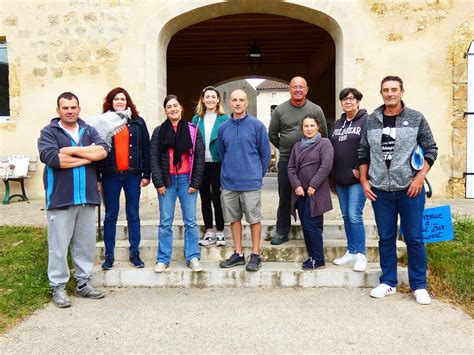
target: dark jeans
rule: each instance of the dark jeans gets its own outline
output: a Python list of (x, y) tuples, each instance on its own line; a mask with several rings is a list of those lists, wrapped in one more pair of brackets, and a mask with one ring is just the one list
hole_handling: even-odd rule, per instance
[[(288, 165), (288, 161), (278, 161), (278, 183), (279, 203), (277, 212), (277, 216), (276, 231), (280, 234), (286, 236), (289, 234), (291, 227), (291, 202), (292, 188), (288, 177), (288, 173), (287, 169)], [(322, 233), (323, 230), (324, 218), (321, 214), (321, 219), (318, 219), (317, 223), (318, 229), (319, 227)]]
[(307, 195), (303, 197), (299, 197), (296, 203), (296, 207), (298, 211), (298, 215), (300, 219), (303, 231), (304, 238), (309, 257), (319, 263), (324, 263), (324, 254), (323, 247), (322, 230), (320, 227), (323, 223), (323, 215), (311, 217), (310, 204), (310, 199)]
[(142, 175), (139, 173), (135, 174), (133, 173), (124, 172), (120, 173), (104, 173), (102, 176), (102, 183), (105, 208), (104, 233), (105, 255), (113, 256), (114, 254), (116, 231), (116, 224), (119, 211), (120, 197), (121, 189), (123, 188), (125, 195), (126, 218), (127, 218), (130, 247), (130, 254), (138, 252), (141, 237), (140, 232), (139, 203), (141, 190), (140, 185)]
[(392, 192), (384, 191), (372, 188), (373, 192), (377, 195), (377, 199), (372, 203), (379, 236), (380, 265), (382, 270), (382, 274), (379, 281), (393, 287), (397, 286), (397, 256), (396, 251), (397, 225), (398, 215), (400, 215), (400, 222), (403, 232), (403, 237), (407, 246), (408, 262), (408, 273), (410, 286), (413, 291), (426, 288), (426, 279), (427, 259), (422, 234), (422, 223), (425, 200), (425, 191), (423, 188), (420, 195), (413, 198), (407, 197), (407, 190)]
[(219, 162), (206, 162), (205, 165), (202, 184), (199, 190), (201, 199), (201, 208), (206, 230), (213, 228), (213, 216), (211, 202), (214, 207), (214, 211), (216, 223), (216, 228), (219, 232), (224, 230), (224, 221), (220, 197), (221, 191), (220, 179), (221, 163)]

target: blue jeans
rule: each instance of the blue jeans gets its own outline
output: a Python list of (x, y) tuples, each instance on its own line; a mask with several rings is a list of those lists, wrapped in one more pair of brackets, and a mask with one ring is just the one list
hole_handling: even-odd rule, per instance
[(363, 211), (366, 199), (360, 184), (353, 184), (348, 186), (336, 185), (336, 190), (344, 223), (344, 227), (347, 240), (347, 246), (349, 253), (354, 254), (360, 253), (365, 255), (365, 240), (366, 240), (364, 223), (363, 222)]
[(103, 193), (105, 208), (104, 233), (105, 255), (113, 256), (114, 254), (116, 231), (116, 224), (119, 211), (121, 189), (123, 188), (125, 195), (126, 218), (127, 218), (130, 247), (129, 250), (131, 255), (139, 251), (139, 246), (141, 238), (140, 231), (139, 204), (141, 190), (140, 186), (141, 178), (141, 174), (137, 173), (122, 172), (120, 173), (103, 173), (102, 178)]
[(173, 234), (172, 230), (176, 200), (178, 197), (180, 202), (185, 230), (184, 237), (184, 255), (187, 263), (194, 257), (199, 259), (201, 254), (198, 242), (199, 238), (199, 232), (196, 220), (196, 214), (197, 192), (191, 194), (188, 193), (189, 185), (189, 174), (170, 176), (170, 186), (166, 188), (166, 195), (162, 195), (158, 194), (160, 217), (160, 223), (158, 233), (158, 249), (157, 262), (161, 262), (167, 265), (171, 262)]
[(316, 262), (324, 264), (324, 254), (323, 247), (322, 230), (320, 226), (323, 222), (323, 215), (311, 217), (310, 204), (311, 199), (307, 196), (300, 196), (296, 202), (296, 206), (301, 223), (305, 242), (308, 253), (308, 256), (315, 260)]
[(425, 191), (423, 187), (421, 194), (413, 198), (407, 197), (407, 190), (392, 192), (388, 192), (372, 188), (373, 192), (377, 195), (377, 199), (372, 203), (379, 236), (380, 265), (382, 270), (381, 282), (393, 287), (397, 286), (397, 257), (396, 253), (397, 223), (398, 215), (400, 215), (400, 223), (403, 230), (408, 256), (408, 273), (410, 286), (412, 290), (422, 289), (426, 288), (426, 279), (427, 259), (422, 234), (422, 222), (425, 200)]

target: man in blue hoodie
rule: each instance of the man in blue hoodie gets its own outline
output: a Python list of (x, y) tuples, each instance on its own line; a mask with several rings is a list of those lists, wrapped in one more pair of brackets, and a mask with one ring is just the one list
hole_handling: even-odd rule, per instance
[(220, 263), (220, 267), (227, 268), (245, 264), (245, 259), (242, 247), (242, 231), (241, 218), (245, 212), (246, 221), (250, 224), (253, 250), (246, 268), (247, 271), (258, 271), (261, 267), (260, 247), (261, 231), (261, 196), (262, 180), (268, 167), (271, 158), (270, 145), (266, 129), (263, 123), (254, 117), (247, 114), (248, 101), (246, 93), (240, 89), (232, 92), (230, 99), (230, 105), (232, 109), (231, 118), (221, 125), (218, 132), (219, 151), (222, 158), (221, 183), (222, 190), (221, 197), (225, 222), (230, 223), (235, 249), (234, 254)]
[(44, 171), (44, 181), (46, 200), (48, 236), (48, 276), (53, 292), (53, 301), (56, 306), (62, 308), (69, 307), (71, 303), (65, 288), (70, 276), (67, 260), (68, 249), (70, 246), (77, 284), (75, 291), (75, 296), (96, 299), (105, 297), (104, 293), (96, 289), (89, 283), (92, 273), (96, 239), (95, 220), (95, 206), (100, 205), (100, 197), (97, 185), (97, 177), (95, 167), (90, 163), (104, 159), (107, 155), (106, 144), (100, 137), (96, 130), (79, 118), (80, 109), (78, 97), (68, 91), (58, 96), (56, 110), (59, 116), (51, 120), (50, 124), (42, 129), (38, 142), (38, 147), (41, 161), (46, 165)]

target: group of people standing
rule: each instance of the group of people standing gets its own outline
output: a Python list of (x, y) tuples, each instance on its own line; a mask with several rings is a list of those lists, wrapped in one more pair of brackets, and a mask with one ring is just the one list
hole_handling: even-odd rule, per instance
[[(160, 216), (155, 272), (160, 273), (170, 267), (172, 254), (173, 224), (176, 200), (179, 199), (184, 225), (184, 255), (188, 266), (194, 272), (202, 271), (200, 246), (225, 246), (224, 223), (230, 224), (235, 252), (220, 263), (220, 267), (227, 268), (246, 264), (246, 271), (258, 271), (263, 263), (260, 254), (261, 230), (261, 196), (262, 182), (271, 160), (270, 142), (279, 150), (278, 181), (279, 202), (276, 229), (270, 244), (278, 245), (287, 242), (291, 226), (291, 215), (300, 219), (308, 255), (302, 266), (303, 270), (315, 270), (325, 266), (323, 239), (324, 213), (332, 209), (331, 190), (337, 192), (347, 238), (347, 253), (333, 261), (336, 265), (352, 265), (355, 271), (365, 271), (367, 267), (365, 252), (365, 231), (362, 215), (366, 197), (372, 202), (380, 237), (381, 284), (371, 292), (371, 296), (380, 298), (396, 292), (396, 251), (397, 215), (400, 214), (408, 251), (408, 263), (410, 283), (418, 303), (427, 304), (430, 300), (426, 287), (426, 259), (421, 233), (421, 215), (424, 203), (423, 179), (437, 156), (437, 148), (426, 120), (421, 113), (407, 108), (402, 101), (403, 83), (399, 77), (385, 77), (380, 85), (384, 104), (371, 115), (359, 107), (363, 95), (355, 88), (342, 89), (339, 98), (344, 112), (329, 135), (324, 114), (321, 108), (306, 98), (309, 89), (304, 77), (294, 77), (289, 84), (290, 99), (273, 110), (268, 133), (262, 122), (247, 113), (248, 99), (244, 90), (235, 90), (230, 96), (231, 115), (225, 115), (219, 90), (211, 86), (202, 89), (192, 123), (183, 119), (183, 109), (176, 95), (167, 95), (163, 104), (167, 119), (154, 130), (151, 139), (145, 122), (125, 88), (115, 88), (105, 96), (102, 113), (131, 111), (129, 116), (107, 143), (94, 128), (79, 118), (80, 109), (78, 97), (68, 91), (57, 98), (57, 117), (42, 130), (38, 143), (41, 161), (46, 165), (44, 176), (47, 209), (49, 254), (48, 275), (55, 305), (68, 308), (71, 304), (65, 288), (69, 275), (67, 252), (70, 245), (77, 283), (75, 294), (80, 297), (103, 298), (104, 293), (90, 285), (95, 249), (94, 206), (100, 205), (100, 190), (105, 204), (104, 236), (105, 258), (101, 268), (108, 270), (114, 267), (115, 232), (121, 193), (124, 189), (130, 248), (130, 264), (138, 268), (145, 267), (139, 253), (140, 237), (139, 201), (141, 189), (152, 182), (158, 193)], [(241, 220), (244, 215), (250, 226), (253, 248), (247, 263), (243, 253)], [(411, 169), (409, 156), (418, 144), (424, 151), (426, 164), (419, 170)], [(205, 232), (200, 240), (196, 218), (197, 191), (200, 195)]]

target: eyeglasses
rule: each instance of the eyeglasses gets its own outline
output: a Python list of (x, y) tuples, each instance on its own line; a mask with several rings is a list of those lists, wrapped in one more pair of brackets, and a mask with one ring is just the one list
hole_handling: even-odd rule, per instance
[(296, 86), (291, 86), (289, 87), (293, 90), (303, 90), (307, 88), (304, 86), (298, 85), (294, 85)]
[(353, 102), (357, 100), (355, 97), (347, 97), (345, 98), (344, 98), (340, 101), (345, 102)]

